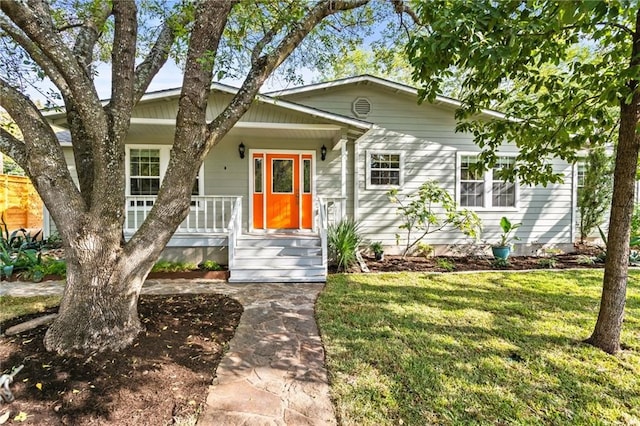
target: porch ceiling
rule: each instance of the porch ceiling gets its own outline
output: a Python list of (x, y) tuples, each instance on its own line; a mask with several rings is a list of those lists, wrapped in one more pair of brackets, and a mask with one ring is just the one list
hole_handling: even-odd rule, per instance
[[(331, 124), (276, 123), (262, 122), (238, 122), (228, 134), (235, 136), (258, 138), (265, 137), (281, 139), (325, 139), (337, 142), (346, 133), (347, 129)], [(163, 119), (132, 118), (129, 135), (133, 137), (151, 137), (155, 139), (169, 139), (173, 138), (175, 130), (175, 121)]]

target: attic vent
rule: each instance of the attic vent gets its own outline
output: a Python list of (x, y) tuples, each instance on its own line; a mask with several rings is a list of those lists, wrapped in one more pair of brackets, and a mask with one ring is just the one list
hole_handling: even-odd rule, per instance
[(371, 111), (371, 104), (368, 99), (359, 97), (355, 99), (352, 105), (352, 109), (355, 116), (360, 117), (366, 117)]

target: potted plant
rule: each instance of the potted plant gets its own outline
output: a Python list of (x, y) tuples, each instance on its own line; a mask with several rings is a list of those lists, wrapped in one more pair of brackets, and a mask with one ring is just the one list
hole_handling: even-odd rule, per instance
[(507, 217), (502, 217), (500, 221), (500, 226), (502, 230), (502, 234), (498, 243), (492, 246), (492, 251), (493, 255), (496, 259), (500, 259), (505, 260), (509, 257), (511, 250), (513, 240), (519, 240), (519, 238), (512, 233), (523, 224), (517, 223), (513, 224), (509, 221)]
[(370, 249), (373, 251), (374, 255), (376, 261), (382, 261), (384, 258), (384, 252), (383, 248), (382, 243), (381, 241), (375, 241), (370, 244)]

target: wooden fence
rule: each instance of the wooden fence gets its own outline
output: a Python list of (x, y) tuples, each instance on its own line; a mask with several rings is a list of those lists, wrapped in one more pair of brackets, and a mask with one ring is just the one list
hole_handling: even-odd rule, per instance
[(0, 213), (4, 214), (4, 219), (7, 224), (9, 230), (24, 228), (42, 228), (43, 224), (43, 205), (41, 200), (28, 177), (7, 175), (0, 175)]

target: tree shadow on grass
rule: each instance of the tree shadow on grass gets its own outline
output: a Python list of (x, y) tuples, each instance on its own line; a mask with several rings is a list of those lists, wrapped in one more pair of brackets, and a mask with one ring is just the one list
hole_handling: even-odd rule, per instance
[[(370, 278), (356, 276), (337, 279), (332, 289), (322, 294), (320, 314), (332, 378), (351, 377), (351, 387), (333, 386), (339, 400), (358, 400), (361, 385), (370, 393), (376, 391), (380, 393), (374, 400), (394, 401), (376, 409), (384, 411), (390, 419), (401, 419), (407, 424), (435, 423), (440, 424), (512, 422), (573, 424), (577, 421), (592, 422), (600, 411), (607, 419), (619, 422), (640, 414), (637, 408), (640, 397), (632, 384), (640, 368), (620, 369), (620, 362), (636, 363), (640, 361), (638, 353), (625, 354), (621, 361), (580, 342), (595, 320), (599, 298), (598, 281), (580, 274), (581, 282), (534, 283), (543, 276), (529, 275), (527, 286), (513, 284), (511, 275), (492, 274), (480, 283), (433, 275), (401, 275)], [(637, 295), (632, 294), (629, 303), (634, 311), (638, 306)]]

